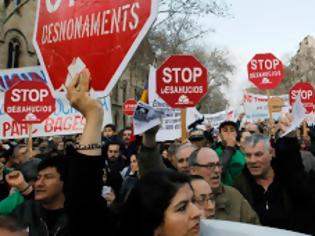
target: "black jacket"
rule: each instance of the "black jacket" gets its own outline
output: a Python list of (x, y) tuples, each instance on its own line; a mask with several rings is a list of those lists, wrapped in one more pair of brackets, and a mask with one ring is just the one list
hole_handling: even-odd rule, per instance
[(54, 225), (50, 231), (48, 229), (48, 217), (49, 212), (41, 207), (39, 202), (32, 200), (27, 200), (16, 208), (13, 212), (12, 216), (16, 217), (18, 221), (25, 225), (25, 227), (29, 228), (29, 236), (69, 236), (68, 225), (68, 219), (65, 212), (61, 212), (58, 217)]
[[(314, 218), (315, 209), (314, 205), (315, 201), (314, 184), (309, 175), (305, 172), (300, 154), (298, 142), (297, 138), (280, 138), (276, 144), (276, 157), (272, 160), (272, 165), (275, 175), (273, 183), (269, 187), (267, 192), (263, 191), (261, 186), (258, 186), (246, 167), (241, 175), (235, 181), (234, 186), (240, 191), (253, 207), (259, 216), (262, 224), (274, 227), (282, 228), (304, 233), (314, 234)], [(261, 207), (264, 200), (265, 206)]]

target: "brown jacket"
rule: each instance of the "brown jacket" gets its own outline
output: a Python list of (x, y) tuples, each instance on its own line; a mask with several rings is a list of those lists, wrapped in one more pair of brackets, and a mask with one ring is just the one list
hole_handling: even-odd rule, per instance
[(222, 185), (215, 195), (216, 209), (215, 218), (221, 220), (234, 221), (238, 222), (255, 224), (260, 225), (259, 217), (249, 204), (247, 200), (243, 197), (239, 191), (232, 187), (228, 186), (222, 184)]

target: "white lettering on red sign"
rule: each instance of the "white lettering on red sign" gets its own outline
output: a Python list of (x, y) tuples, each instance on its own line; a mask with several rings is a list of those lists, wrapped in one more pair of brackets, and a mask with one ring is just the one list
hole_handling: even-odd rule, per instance
[[(53, 13), (53, 12), (57, 11), (61, 4), (62, 0), (56, 0), (54, 4), (50, 2), (52, 1), (50, 0), (46, 0), (46, 6), (47, 10), (49, 13)], [(74, 6), (75, 0), (69, 0), (69, 7), (70, 7)]]
[(140, 20), (137, 10), (141, 8), (139, 2), (136, 2), (132, 4), (126, 4), (120, 7), (108, 10), (101, 11), (87, 15), (82, 16), (82, 15), (67, 19), (63, 21), (51, 23), (42, 26), (42, 36), (41, 43), (43, 44), (58, 43), (56, 42), (69, 41), (75, 39), (84, 38), (88, 38), (94, 36), (100, 36), (119, 33), (123, 32), (136, 30), (139, 24)]
[(280, 65), (280, 61), (277, 59), (271, 59), (273, 60), (267, 59), (268, 60), (261, 59), (255, 60), (257, 59), (252, 59), (250, 63), (251, 63), (251, 69), (256, 70), (270, 70), (274, 69), (278, 66)]
[(36, 102), (40, 101), (41, 103), (49, 94), (48, 90), (44, 89), (36, 90), (38, 89), (13, 89), (12, 92), (11, 101), (14, 102), (27, 101)]
[(292, 98), (295, 100), (298, 95), (300, 94), (301, 99), (306, 100), (310, 100), (313, 96), (313, 91), (309, 90), (307, 90), (309, 91), (300, 89), (298, 90), (293, 90), (292, 93)]
[(177, 83), (181, 82), (188, 83), (194, 82), (193, 83), (197, 82), (197, 80), (202, 74), (202, 69), (197, 67), (193, 68), (186, 67), (184, 68), (172, 67), (174, 68), (167, 67), (163, 69), (163, 75), (162, 79), (164, 83), (168, 84), (173, 82)]

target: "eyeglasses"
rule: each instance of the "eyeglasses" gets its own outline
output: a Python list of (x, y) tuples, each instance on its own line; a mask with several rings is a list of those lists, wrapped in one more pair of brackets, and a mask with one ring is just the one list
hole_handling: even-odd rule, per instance
[(200, 206), (204, 206), (210, 201), (213, 205), (215, 202), (215, 200), (213, 195), (207, 195), (209, 196), (202, 195), (204, 196), (195, 197), (193, 198), (193, 202)]
[(217, 163), (211, 162), (213, 163), (203, 164), (195, 163), (194, 166), (202, 167), (206, 168), (210, 170), (214, 170), (216, 166), (217, 167), (220, 169), (222, 168), (222, 166), (220, 162), (215, 162)]

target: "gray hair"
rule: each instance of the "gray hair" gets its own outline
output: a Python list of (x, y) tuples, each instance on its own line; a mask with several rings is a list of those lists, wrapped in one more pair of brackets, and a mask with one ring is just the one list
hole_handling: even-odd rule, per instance
[(19, 151), (19, 150), (23, 148), (27, 148), (27, 145), (25, 144), (18, 144), (18, 145), (14, 147), (12, 155), (12, 159), (15, 159), (16, 158)]
[(248, 145), (253, 147), (257, 145), (259, 142), (263, 142), (264, 145), (266, 149), (270, 149), (271, 148), (270, 139), (267, 135), (259, 134), (253, 134), (247, 137), (246, 137), (243, 143), (244, 146)]
[(183, 144), (178, 147), (175, 152), (176, 159), (177, 157), (178, 152), (184, 149), (188, 148), (192, 148), (194, 152), (197, 148), (195, 145), (194, 145), (190, 143), (185, 143), (187, 144)]
[(167, 151), (168, 151), (168, 153), (170, 156), (175, 155), (178, 149), (181, 145), (181, 143), (177, 142), (173, 142), (175, 143), (172, 143), (169, 147)]

